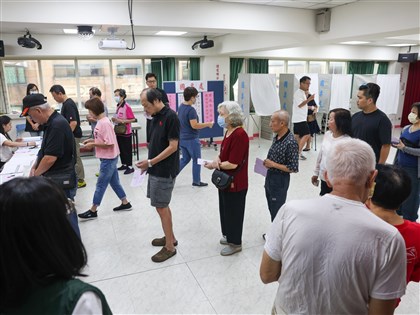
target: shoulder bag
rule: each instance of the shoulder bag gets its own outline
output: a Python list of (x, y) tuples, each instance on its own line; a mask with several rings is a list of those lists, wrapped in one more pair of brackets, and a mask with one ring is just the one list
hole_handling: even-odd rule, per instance
[(118, 124), (114, 126), (114, 130), (117, 135), (122, 135), (126, 134), (126, 129), (127, 131), (126, 124)]
[(244, 160), (240, 166), (238, 166), (238, 167), (234, 173), (235, 174), (230, 175), (225, 172), (221, 170), (215, 169), (213, 173), (212, 174), (212, 182), (216, 187), (217, 188), (223, 190), (229, 188), (234, 179), (234, 177), (239, 171), (244, 163)]

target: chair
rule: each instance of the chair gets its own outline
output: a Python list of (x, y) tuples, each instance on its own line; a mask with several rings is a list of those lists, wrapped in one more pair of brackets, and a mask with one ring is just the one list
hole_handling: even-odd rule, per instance
[(20, 137), (25, 130), (26, 124), (17, 124), (16, 127), (16, 138), (20, 138)]

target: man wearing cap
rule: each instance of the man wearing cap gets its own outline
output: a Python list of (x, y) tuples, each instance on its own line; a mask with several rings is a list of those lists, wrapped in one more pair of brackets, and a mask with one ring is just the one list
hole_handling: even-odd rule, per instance
[[(74, 188), (64, 189), (67, 198), (74, 200), (77, 187), (76, 183), (75, 162), (75, 145), (73, 133), (67, 120), (61, 115), (52, 109), (42, 94), (32, 94), (26, 96), (23, 100), (23, 110), (21, 116), (30, 116), (32, 120), (44, 126), (44, 133), (42, 142), (37, 159), (30, 172), (30, 176), (43, 176), (51, 178), (56, 174), (68, 173), (72, 176), (74, 183)], [(72, 212), (69, 216), (71, 224), (77, 235), (80, 236), (76, 212)]]

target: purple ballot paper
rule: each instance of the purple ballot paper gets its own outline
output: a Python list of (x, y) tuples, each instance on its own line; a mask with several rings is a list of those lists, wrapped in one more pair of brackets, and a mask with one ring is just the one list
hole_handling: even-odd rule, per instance
[(255, 164), (254, 167), (254, 172), (263, 176), (266, 177), (267, 173), (267, 169), (263, 164), (263, 160), (256, 158)]

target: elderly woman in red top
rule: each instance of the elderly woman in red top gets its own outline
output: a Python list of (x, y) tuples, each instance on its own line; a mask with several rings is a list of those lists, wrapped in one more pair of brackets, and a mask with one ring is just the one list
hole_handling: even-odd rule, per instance
[(241, 244), (246, 196), (248, 188), (248, 169), (249, 139), (247, 134), (243, 127), (243, 123), (245, 118), (241, 108), (236, 102), (226, 101), (218, 105), (218, 124), (223, 128), (227, 129), (225, 136), (221, 145), (220, 155), (211, 163), (206, 163), (205, 167), (209, 169), (219, 169), (230, 175), (234, 174), (234, 179), (230, 187), (224, 190), (219, 190), (219, 208), (222, 234), (223, 236), (220, 241), (221, 244), (227, 246), (221, 250), (221, 256), (226, 256), (234, 254), (242, 250)]

